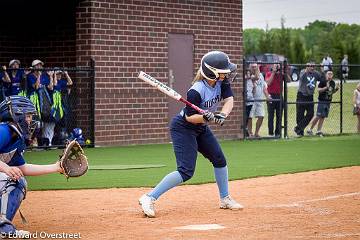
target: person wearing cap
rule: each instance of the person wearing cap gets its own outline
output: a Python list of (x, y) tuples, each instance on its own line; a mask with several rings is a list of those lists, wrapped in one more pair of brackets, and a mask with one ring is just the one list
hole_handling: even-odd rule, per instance
[(26, 89), (23, 89), (24, 85), (24, 79), (26, 82), (26, 76), (29, 72), (22, 69), (18, 69), (20, 68), (20, 61), (16, 59), (14, 59), (9, 62), (9, 69), (5, 72), (4, 73), (5, 80), (9, 83), (8, 94), (7, 96), (14, 95), (21, 95), (25, 96), (27, 95), (23, 93), (26, 92)]
[(51, 118), (52, 95), (53, 87), (53, 81), (54, 71), (50, 71), (44, 72), (42, 70), (44, 63), (36, 58), (32, 63), (33, 72), (29, 74), (27, 78), (28, 90), (28, 94), (30, 99), (34, 104), (37, 110), (41, 120), (43, 126), (42, 131), (42, 137), (46, 145), (50, 145), (54, 134), (54, 130), (55, 124)]
[(50, 80), (48, 75), (42, 72), (41, 70), (44, 64), (42, 61), (38, 60), (34, 60), (32, 63), (32, 71), (27, 77), (27, 87), (28, 85), (27, 93), (31, 101), (32, 101), (36, 108), (40, 117), (41, 113), (40, 110), (39, 97), (37, 91), (40, 88), (45, 85), (49, 85), (50, 84)]

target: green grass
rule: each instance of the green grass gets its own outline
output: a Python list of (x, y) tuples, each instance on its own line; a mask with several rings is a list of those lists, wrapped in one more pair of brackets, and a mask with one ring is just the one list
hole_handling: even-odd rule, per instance
[[(322, 138), (308, 137), (300, 139), (284, 140), (240, 141), (223, 141), (221, 144), (228, 161), (230, 179), (240, 179), (306, 171), (347, 166), (360, 165), (360, 158), (357, 150), (360, 145), (360, 135), (351, 135), (349, 136), (334, 136)], [(71, 179), (67, 182), (60, 174), (51, 174), (46, 176), (28, 177), (30, 190), (64, 189), (99, 188), (154, 186), (168, 173), (176, 169), (176, 165), (171, 144), (162, 144), (160, 145), (147, 145), (120, 147), (97, 148), (85, 149), (88, 156), (90, 165), (139, 165), (143, 164), (166, 165), (165, 167), (144, 169), (116, 170), (90, 170), (84, 177)], [(199, 154), (195, 175), (187, 184), (196, 184), (210, 182), (214, 182), (213, 168), (208, 161)], [(40, 164), (51, 163), (56, 159), (61, 150), (52, 150), (37, 152), (26, 152), (25, 157), (29, 163)]]
[[(355, 90), (357, 83), (347, 83), (343, 85), (343, 133), (357, 133), (357, 121), (356, 116), (352, 115), (353, 106), (352, 101), (353, 91)], [(322, 131), (326, 134), (340, 134), (340, 104), (331, 104), (330, 112), (329, 117), (325, 119)], [(296, 136), (293, 130), (296, 125), (296, 104), (288, 104), (288, 136), (292, 137)], [(288, 89), (288, 102), (296, 102), (297, 87), (291, 86)], [(260, 136), (268, 136), (268, 129), (267, 124), (268, 118), (267, 113), (267, 109), (265, 106), (266, 113), (260, 132)], [(340, 101), (340, 91), (339, 91), (333, 95), (333, 101)], [(316, 92), (314, 96), (314, 100), (317, 101), (318, 93)], [(253, 120), (253, 132), (255, 132), (255, 120)], [(316, 114), (317, 106), (315, 104), (314, 110), (314, 114)]]

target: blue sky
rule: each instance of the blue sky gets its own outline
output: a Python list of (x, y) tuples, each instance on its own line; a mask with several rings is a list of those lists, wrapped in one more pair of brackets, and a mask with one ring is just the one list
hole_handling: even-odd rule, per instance
[(243, 28), (265, 28), (268, 23), (269, 28), (276, 28), (280, 27), (280, 22), (281, 16), (285, 16), (285, 26), (295, 28), (303, 28), (310, 22), (317, 20), (322, 20), (352, 24), (353, 23), (360, 24), (360, 0), (243, 0)]

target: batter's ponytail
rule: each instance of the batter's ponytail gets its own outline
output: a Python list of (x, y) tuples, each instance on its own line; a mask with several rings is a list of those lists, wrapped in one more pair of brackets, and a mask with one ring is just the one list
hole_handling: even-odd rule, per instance
[(198, 81), (202, 80), (204, 78), (201, 73), (201, 70), (199, 69), (196, 74), (192, 82), (192, 85), (196, 83)]

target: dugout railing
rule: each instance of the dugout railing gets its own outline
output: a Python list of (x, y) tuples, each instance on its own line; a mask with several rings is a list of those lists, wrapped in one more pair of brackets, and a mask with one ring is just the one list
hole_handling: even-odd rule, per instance
[[(296, 123), (296, 109), (299, 104), (314, 104), (314, 116), (316, 116), (317, 108), (319, 102), (318, 99), (317, 82), (312, 103), (297, 101), (296, 96), (298, 87), (299, 79), (307, 65), (305, 64), (288, 64), (286, 61), (282, 62), (271, 62), (249, 61), (243, 60), (243, 110), (243, 123), (242, 127), (244, 139), (260, 139), (289, 138), (298, 136), (294, 130)], [(354, 64), (349, 65), (350, 70), (347, 78), (344, 80), (340, 64), (332, 64), (332, 70), (334, 74), (333, 78), (340, 88), (333, 96), (330, 106), (329, 116), (325, 119), (322, 131), (325, 135), (333, 135), (347, 133), (357, 133), (356, 127), (357, 121), (356, 116), (352, 115), (353, 104), (352, 103), (352, 94), (360, 80), (360, 65)], [(265, 80), (265, 72), (270, 70), (272, 64), (280, 64), (281, 68), (282, 88), (280, 99), (272, 99), (271, 102), (265, 100), (265, 98), (258, 100), (248, 100), (247, 95), (247, 79), (246, 75), (249, 68), (252, 63), (256, 63), (261, 69)], [(264, 104), (265, 114), (261, 127), (259, 137), (253, 136), (249, 136), (247, 126), (247, 119), (246, 106), (252, 103), (260, 103)], [(269, 135), (268, 122), (268, 113), (269, 103), (276, 101), (279, 102), (282, 114), (280, 126), (281, 132), (279, 135)], [(315, 64), (315, 70), (321, 73), (323, 67), (319, 64)], [(252, 132), (254, 135), (256, 124), (256, 119), (253, 119)], [(312, 131), (316, 136), (317, 124)], [(305, 135), (311, 124), (311, 122), (305, 129)], [(274, 130), (275, 128), (275, 116), (274, 118)]]
[[(77, 138), (82, 145), (88, 147), (95, 147), (95, 111), (95, 61), (90, 59), (88, 66), (66, 67), (48, 67), (40, 69), (43, 73), (60, 71), (64, 73), (66, 71), (74, 84), (63, 86), (57, 90), (61, 95), (57, 94), (56, 101), (54, 95), (54, 91), (49, 90), (43, 95), (47, 97), (40, 97), (37, 99), (49, 99), (52, 101), (46, 104), (51, 106), (50, 111), (51, 118), (41, 119), (41, 116), (49, 115), (42, 112), (49, 108), (45, 107), (39, 111), (40, 128), (35, 131), (32, 138), (28, 143), (28, 149), (36, 149), (61, 148), (65, 146), (67, 140)], [(9, 68), (5, 70), (10, 73), (13, 70), (26, 71), (22, 79), (20, 96), (21, 95), (31, 98), (26, 92), (27, 86), (27, 75), (35, 70), (32, 68), (23, 68), (13, 69)], [(7, 93), (8, 87), (3, 81), (0, 81), (0, 100), (4, 99), (10, 93)], [(46, 136), (50, 136), (47, 134), (44, 135), (45, 125), (52, 125), (55, 124), (53, 132), (53, 137), (51, 141)], [(61, 97), (62, 111), (55, 112), (54, 105), (58, 102)], [(80, 131), (81, 129), (81, 136), (79, 136)], [(43, 104), (40, 101), (39, 105)], [(48, 100), (41, 100), (45, 102)]]

